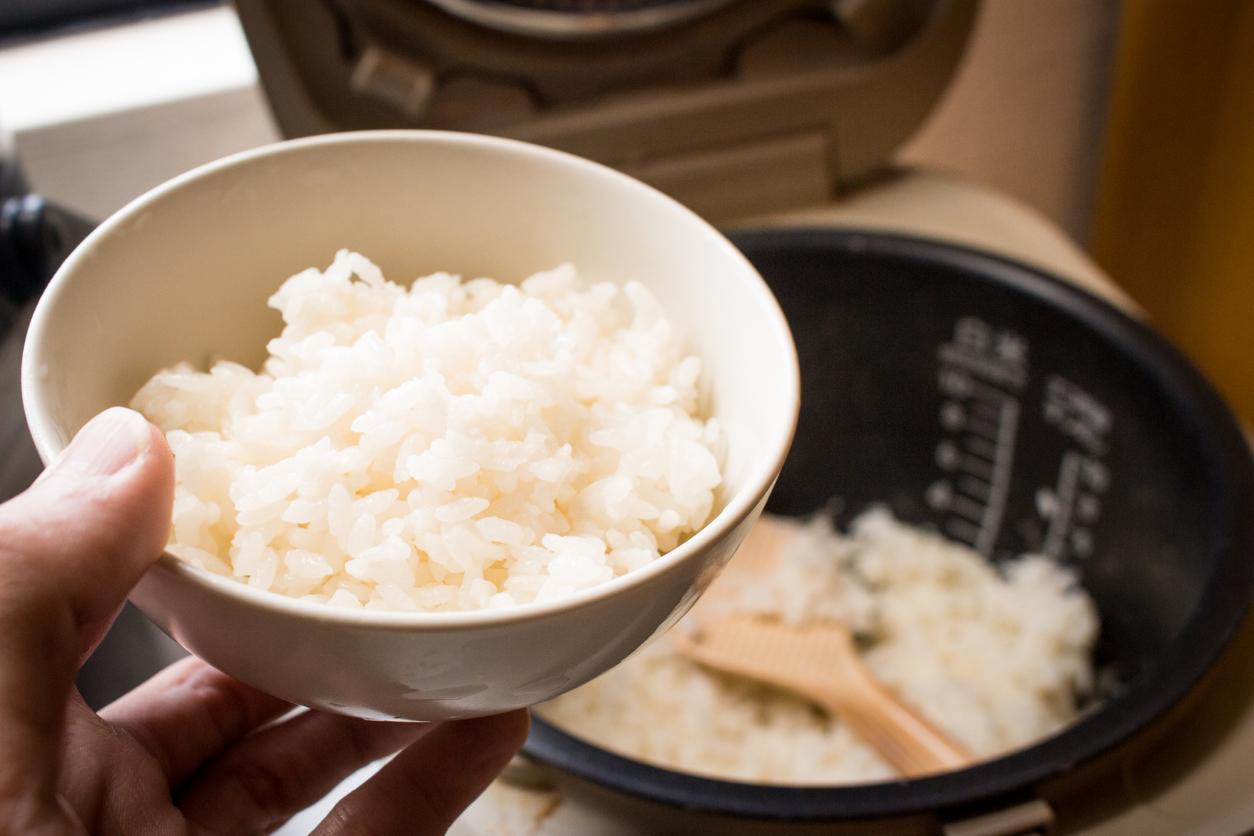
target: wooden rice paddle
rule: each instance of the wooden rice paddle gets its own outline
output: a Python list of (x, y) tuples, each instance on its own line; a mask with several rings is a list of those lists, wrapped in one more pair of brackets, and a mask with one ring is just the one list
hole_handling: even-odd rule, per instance
[[(840, 717), (905, 777), (913, 777), (962, 768), (974, 762), (970, 753), (878, 681), (862, 661), (848, 627), (838, 623), (790, 625), (758, 615), (737, 615), (709, 621), (702, 619), (699, 632), (692, 634), (673, 634), (676, 647), (684, 656), (713, 669), (758, 681), (798, 694)], [(753, 549), (778, 549), (788, 538), (787, 526), (763, 517), (733, 562), (731, 571), (765, 571), (773, 561), (774, 553), (755, 553)]]

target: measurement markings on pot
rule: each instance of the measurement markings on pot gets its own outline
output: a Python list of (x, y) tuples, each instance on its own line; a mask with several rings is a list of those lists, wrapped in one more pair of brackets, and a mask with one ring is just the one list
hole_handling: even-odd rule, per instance
[(1042, 551), (1052, 557), (1059, 557), (1063, 551), (1064, 541), (1070, 526), (1078, 485), (1080, 466), (1080, 456), (1073, 451), (1068, 451), (1061, 460), (1057, 487), (1052, 495), (1053, 502), (1041, 501), (1041, 497), (1049, 496), (1043, 488), (1038, 494), (1038, 507), (1049, 520), (1048, 526)]
[(1093, 551), (1092, 528), (1101, 516), (1101, 496), (1109, 487), (1110, 475), (1104, 459), (1109, 447), (1109, 436), (1113, 423), (1112, 412), (1093, 395), (1074, 383), (1058, 375), (1051, 375), (1047, 380), (1043, 411), (1044, 421), (1058, 428), (1073, 446), (1062, 455), (1056, 486), (1039, 488), (1036, 495), (1037, 512), (1048, 522), (1042, 553), (1059, 560), (1069, 552), (1077, 558), (1087, 558)]
[(983, 320), (970, 316), (957, 319), (952, 339), (938, 347), (938, 383), (945, 400), (941, 408), (940, 425), (944, 434), (936, 449), (936, 462), (948, 476), (931, 485), (925, 498), (933, 508), (952, 513), (943, 526), (947, 534), (990, 557), (1002, 525), (1011, 478), (1020, 411), (1018, 396), (1028, 381), (1028, 341), (1012, 330), (996, 328)]

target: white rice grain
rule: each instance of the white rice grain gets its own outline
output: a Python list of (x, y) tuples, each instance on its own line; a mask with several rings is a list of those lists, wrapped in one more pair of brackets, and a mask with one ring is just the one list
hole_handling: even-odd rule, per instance
[[(795, 528), (768, 575), (730, 570), (721, 575), (705, 598), (675, 629), (695, 630), (701, 618), (716, 618), (734, 612), (765, 612), (795, 623), (819, 620), (843, 621), (865, 641), (863, 660), (878, 677), (980, 757), (989, 757), (1030, 744), (1059, 730), (1077, 717), (1077, 697), (1093, 688), (1092, 648), (1099, 628), (1095, 607), (1069, 570), (1042, 556), (1025, 556), (998, 569), (973, 550), (900, 523), (884, 510), (871, 510), (854, 521), (847, 536), (836, 534), (825, 517)], [(759, 783), (842, 784), (894, 779), (895, 770), (845, 724), (800, 699), (738, 678), (719, 675), (682, 657), (667, 639), (652, 643), (600, 678), (537, 708), (540, 714), (573, 734), (624, 755), (681, 771)]]
[(176, 458), (176, 501), (169, 550), (186, 561), (259, 588), (343, 607), (434, 611), (496, 608), (569, 595), (640, 568), (673, 548), (708, 521), (720, 479), (718, 423), (699, 414), (700, 359), (690, 354), (655, 298), (642, 284), (581, 283), (569, 264), (532, 276), (518, 286), (441, 274), (418, 279), (408, 288), (393, 284), (364, 256), (342, 250), (327, 270), (308, 269), (286, 280), (269, 301), (285, 322), (260, 373), (223, 360), (204, 373), (185, 363), (157, 373), (131, 401), (165, 432)]

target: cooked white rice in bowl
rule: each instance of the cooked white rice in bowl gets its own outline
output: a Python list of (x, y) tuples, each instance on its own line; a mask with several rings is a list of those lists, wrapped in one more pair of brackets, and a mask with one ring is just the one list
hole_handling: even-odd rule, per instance
[(341, 250), (327, 271), (309, 269), (289, 278), (269, 301), (285, 321), (260, 372), (223, 360), (204, 373), (184, 364), (157, 373), (131, 402), (165, 432), (176, 459), (176, 494), (169, 552), (194, 565), (268, 591), (343, 607), (414, 611), (472, 610), (551, 600), (592, 587), (648, 564), (704, 525), (713, 509), (723, 445), (718, 422), (701, 414), (700, 366), (649, 291), (639, 284), (582, 283), (569, 264), (532, 276), (518, 285), (439, 274), (418, 279), (408, 288), (389, 282), (365, 256)]
[[(859, 637), (863, 661), (877, 677), (982, 760), (1029, 745), (1071, 724), (1094, 685), (1092, 653), (1099, 626), (1096, 607), (1072, 571), (1041, 555), (1025, 555), (998, 568), (972, 549), (899, 522), (881, 508), (859, 516), (844, 535), (835, 531), (827, 517), (788, 526), (794, 530), (767, 573), (744, 571), (739, 554), (675, 630), (699, 630), (701, 621), (739, 612), (764, 613), (792, 623), (832, 620), (846, 624)], [(661, 637), (597, 679), (536, 708), (540, 716), (569, 733), (621, 755), (677, 771), (751, 783), (798, 785), (838, 785), (897, 779), (897, 772), (846, 724), (798, 697), (704, 668), (681, 655), (668, 637)]]

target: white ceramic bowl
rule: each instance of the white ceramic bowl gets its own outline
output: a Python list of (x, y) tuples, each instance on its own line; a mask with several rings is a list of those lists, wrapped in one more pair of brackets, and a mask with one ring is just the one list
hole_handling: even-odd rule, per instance
[(642, 281), (655, 292), (703, 359), (707, 404), (729, 433), (724, 483), (711, 521), (685, 543), (645, 568), (564, 600), (497, 611), (436, 614), (346, 611), (263, 592), (164, 556), (134, 591), (132, 601), (188, 650), (243, 681), (292, 702), (354, 715), (428, 720), (493, 713), (546, 700), (595, 677), (677, 620), (739, 544), (765, 502), (791, 442), (799, 401), (797, 360), (789, 329), (773, 296), (749, 262), (717, 231), (675, 201), (618, 172), (563, 153), (512, 141), (453, 133), (388, 131), (317, 137), (257, 149), (196, 169), (145, 194), (105, 222), (70, 256), (45, 292), (28, 332), (22, 376), (26, 412), (34, 441), (45, 462), (54, 458), (85, 420), (109, 405), (124, 404), (154, 371), (186, 359), (201, 364), (218, 355), (256, 367), (281, 323), (264, 302), (284, 278), (311, 265), (325, 266), (342, 246), (364, 252), (396, 280), (443, 270), (513, 280), (569, 260), (587, 277)]

